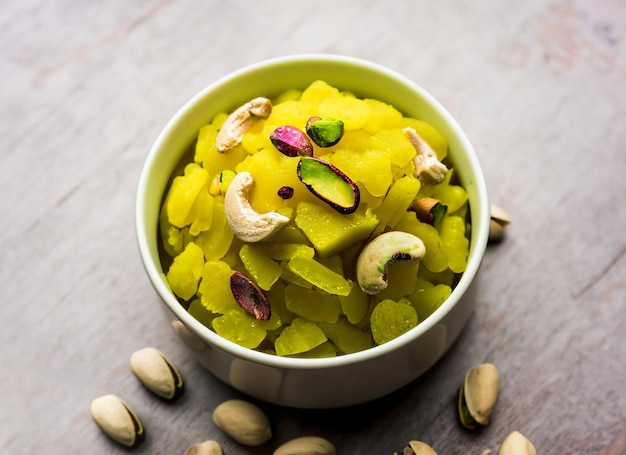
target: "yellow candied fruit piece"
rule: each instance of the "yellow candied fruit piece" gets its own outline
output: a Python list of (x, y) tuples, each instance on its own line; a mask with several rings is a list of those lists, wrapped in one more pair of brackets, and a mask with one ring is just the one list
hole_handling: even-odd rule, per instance
[(214, 199), (208, 192), (206, 188), (203, 188), (198, 195), (194, 203), (190, 212), (191, 226), (190, 224), (189, 231), (190, 235), (196, 236), (201, 232), (209, 230), (212, 222), (213, 214)]
[(349, 215), (342, 215), (329, 207), (305, 202), (301, 202), (297, 207), (295, 219), (295, 223), (304, 233), (313, 244), (321, 257), (327, 257), (335, 254), (353, 244), (365, 240), (378, 224), (378, 218), (369, 210), (364, 212), (358, 211)]
[(293, 284), (288, 284), (285, 288), (285, 301), (287, 309), (300, 316), (313, 321), (336, 322), (340, 315), (341, 309), (337, 296), (328, 294), (322, 291), (304, 288)]
[(372, 335), (376, 344), (380, 345), (396, 338), (416, 326), (418, 321), (417, 313), (408, 300), (404, 299), (397, 301), (386, 299), (378, 303), (373, 310), (370, 319)]
[(401, 113), (392, 106), (379, 100), (369, 99), (363, 99), (362, 102), (367, 109), (369, 114), (367, 123), (364, 125), (364, 129), (369, 132), (374, 133), (387, 129), (402, 128), (403, 124), (403, 117)]
[(325, 157), (326, 160), (338, 168), (354, 181), (362, 183), (365, 188), (372, 196), (381, 197), (386, 194), (393, 181), (393, 177), (390, 156), (384, 151), (377, 149), (369, 149), (360, 151), (356, 153), (352, 150), (340, 148), (336, 150), (334, 153)]
[(188, 243), (183, 251), (175, 257), (166, 275), (167, 280), (173, 292), (183, 300), (187, 300), (194, 296), (198, 288), (198, 284), (202, 273), (204, 262), (204, 256), (201, 248), (194, 243)]
[(374, 147), (385, 152), (389, 157), (392, 164), (400, 168), (407, 166), (413, 159), (416, 155), (416, 151), (414, 147), (407, 138), (402, 129), (390, 129), (386, 130), (381, 130), (372, 135), (370, 147)]
[(162, 243), (167, 254), (172, 258), (181, 253), (185, 245), (184, 242), (184, 238), (182, 230), (173, 226), (169, 222), (167, 212), (167, 204), (163, 204), (159, 216), (159, 230)]
[(314, 259), (310, 259), (302, 256), (295, 256), (288, 262), (287, 267), (294, 273), (318, 288), (330, 294), (346, 296), (349, 294), (352, 287), (352, 283), (344, 278), (342, 275), (332, 270)]
[(190, 302), (188, 310), (189, 314), (193, 316), (197, 320), (208, 328), (212, 328), (212, 322), (219, 314), (209, 311), (201, 302), (201, 298), (196, 298)]
[(166, 208), (170, 224), (176, 227), (181, 228), (191, 223), (190, 214), (195, 201), (201, 191), (208, 189), (209, 175), (202, 167), (195, 163), (191, 163), (184, 167), (184, 175), (175, 177), (172, 182), (166, 200)]
[(323, 101), (330, 98), (340, 97), (341, 95), (338, 89), (321, 80), (317, 80), (310, 84), (302, 93), (300, 97), (300, 101), (307, 104), (312, 110), (317, 110)]
[(196, 239), (196, 243), (201, 247), (207, 260), (215, 260), (223, 258), (228, 251), (233, 241), (234, 235), (228, 226), (224, 209), (224, 198), (220, 196), (214, 198), (213, 214), (211, 228), (207, 231), (200, 233)]
[(461, 186), (445, 184), (446, 185), (439, 185), (433, 194), (433, 197), (439, 200), (440, 202), (448, 207), (448, 213), (456, 212), (464, 206), (468, 199), (468, 195), (464, 189)]
[(393, 229), (406, 213), (409, 207), (417, 195), (421, 186), (420, 181), (412, 176), (405, 176), (395, 181), (379, 207), (374, 210), (374, 212), (378, 218), (380, 223), (376, 232), (381, 232), (388, 227)]
[(222, 315), (215, 318), (212, 323), (213, 328), (217, 334), (230, 341), (247, 348), (256, 348), (265, 339), (267, 331), (264, 327), (259, 324), (258, 321), (249, 315), (242, 309), (233, 309)]
[(349, 322), (346, 318), (342, 317), (335, 323), (318, 322), (318, 324), (328, 339), (330, 339), (339, 350), (344, 354), (348, 354), (364, 350), (374, 346), (374, 342), (371, 333), (365, 332)]
[(301, 318), (295, 318), (290, 326), (285, 327), (281, 333), (275, 341), (276, 354), (280, 356), (285, 356), (303, 353), (311, 350), (327, 341), (327, 338), (319, 327), (314, 323)]
[(202, 127), (199, 131), (194, 152), (194, 162), (201, 164), (209, 159), (212, 154), (217, 153), (216, 146), (216, 140), (218, 132), (224, 122), (229, 115), (225, 113), (218, 113), (210, 124)]
[(361, 100), (348, 93), (344, 92), (338, 97), (326, 98), (319, 106), (319, 116), (343, 120), (344, 126), (344, 130), (354, 130), (363, 128), (369, 118), (370, 113), (367, 105)]
[(466, 267), (469, 250), (469, 241), (465, 234), (466, 228), (466, 224), (464, 219), (458, 216), (446, 216), (441, 223), (439, 228), (441, 241), (441, 249), (448, 259), (448, 266), (454, 273), (460, 273), (464, 271)]
[(202, 271), (202, 280), (198, 289), (198, 294), (201, 298), (201, 303), (210, 311), (214, 313), (224, 314), (231, 310), (240, 308), (232, 294), (230, 284), (230, 277), (234, 271), (225, 262), (218, 260), (205, 261)]
[(215, 123), (201, 128), (198, 135), (196, 146), (195, 156), (202, 161), (203, 166), (211, 176), (215, 175), (224, 170), (229, 170), (234, 171), (236, 165), (244, 159), (247, 154), (245, 149), (240, 145), (224, 153), (218, 152), (215, 143), (218, 128)]
[[(312, 201), (314, 197), (300, 181), (297, 174), (297, 169), (298, 160), (286, 156), (275, 150), (266, 149), (248, 157), (236, 167), (237, 172), (247, 171), (253, 176), (253, 186), (249, 194), (249, 198), (251, 205), (257, 212), (262, 213), (273, 211), (279, 211), (285, 207), (295, 208), (298, 202), (302, 200), (308, 200)], [(282, 199), (278, 194), (279, 189), (284, 186), (288, 186), (294, 189), (293, 196), (287, 200)]]
[(254, 244), (244, 244), (239, 252), (239, 256), (250, 276), (262, 290), (269, 290), (274, 283), (279, 279), (282, 272), (281, 266), (270, 257), (265, 250), (262, 245)]

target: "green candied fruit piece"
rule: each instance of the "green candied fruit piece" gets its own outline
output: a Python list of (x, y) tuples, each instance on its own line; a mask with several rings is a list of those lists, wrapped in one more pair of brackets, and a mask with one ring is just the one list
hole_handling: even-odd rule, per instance
[(315, 254), (315, 250), (310, 246), (298, 243), (265, 243), (263, 246), (269, 257), (275, 260), (289, 260), (296, 256), (306, 257), (312, 259)]
[(173, 292), (179, 297), (184, 300), (188, 300), (196, 293), (203, 268), (204, 262), (204, 256), (201, 248), (191, 241), (180, 254), (175, 257), (166, 275), (167, 280)]
[(209, 311), (201, 302), (201, 298), (197, 298), (192, 300), (190, 304), (188, 309), (188, 313), (192, 316), (198, 321), (207, 327), (212, 329), (212, 322), (219, 314)]
[(303, 358), (320, 358), (337, 357), (337, 349), (333, 343), (328, 340), (320, 345), (308, 351), (299, 354), (295, 354), (290, 357)]
[(366, 293), (358, 286), (352, 286), (350, 293), (346, 296), (338, 296), (342, 312), (347, 318), (350, 323), (356, 324), (363, 320), (368, 310), (370, 296)]
[(254, 349), (265, 339), (266, 333), (266, 328), (257, 322), (260, 322), (250, 316), (243, 310), (238, 308), (229, 311), (223, 315), (215, 318), (212, 324), (213, 328), (217, 334), (226, 339), (244, 347)]
[(394, 228), (404, 215), (420, 190), (421, 184), (419, 180), (410, 176), (404, 176), (396, 181), (391, 187), (380, 206), (375, 209), (374, 212), (378, 218), (380, 223), (377, 228), (377, 232), (382, 232), (387, 227)]
[(251, 277), (261, 289), (268, 291), (274, 283), (279, 279), (282, 272), (281, 266), (270, 257), (262, 246), (257, 244), (244, 244), (240, 250), (239, 256)]
[(215, 313), (224, 314), (233, 309), (238, 309), (239, 306), (233, 296), (230, 285), (230, 277), (234, 271), (225, 262), (218, 260), (206, 261), (202, 271), (202, 280), (198, 289), (198, 294), (200, 295), (202, 304), (210, 311)]
[(315, 321), (336, 322), (340, 315), (341, 311), (341, 307), (337, 296), (331, 295), (319, 290), (303, 288), (289, 283), (285, 288), (285, 301), (287, 309), (301, 317)]
[(352, 283), (339, 274), (315, 260), (303, 257), (297, 256), (287, 262), (287, 267), (294, 273), (313, 285), (318, 288), (330, 294), (346, 296), (349, 294), (352, 287)]
[(279, 356), (285, 356), (303, 353), (311, 350), (327, 341), (327, 338), (324, 333), (315, 323), (302, 318), (295, 318), (290, 326), (285, 327), (281, 333), (275, 341), (276, 354)]
[(419, 267), (419, 263), (413, 264), (399, 263), (395, 263), (388, 266), (387, 274), (388, 286), (378, 294), (378, 298), (382, 300), (386, 299), (397, 300), (405, 296), (409, 295), (414, 291), (417, 279)]
[(364, 240), (369, 236), (378, 223), (378, 219), (370, 209), (364, 212), (358, 211), (349, 215), (343, 215), (325, 205), (302, 202), (296, 208), (295, 223), (304, 233), (311, 242), (321, 257), (331, 256), (353, 244)]
[(450, 295), (452, 290), (450, 286), (443, 284), (434, 285), (428, 281), (422, 278), (418, 278), (418, 280), (415, 291), (411, 295), (407, 297), (417, 312), (419, 320), (424, 320), (438, 308)]
[(439, 228), (441, 241), (441, 249), (448, 259), (448, 266), (454, 273), (460, 273), (464, 271), (466, 267), (469, 250), (469, 241), (465, 235), (466, 229), (466, 224), (464, 219), (458, 216), (449, 216), (444, 219)]
[(441, 272), (448, 268), (448, 259), (441, 249), (440, 237), (438, 231), (432, 226), (428, 224), (420, 222), (416, 217), (414, 212), (407, 212), (402, 218), (396, 226), (397, 230), (407, 232), (420, 238), (423, 242), (426, 248), (426, 252), (420, 264), (424, 266), (433, 272)]
[(375, 307), (371, 315), (370, 319), (372, 335), (376, 344), (380, 345), (396, 338), (416, 326), (418, 321), (417, 313), (408, 300), (404, 299), (397, 301), (386, 299), (378, 303)]
[(336, 323), (332, 323), (318, 322), (319, 327), (323, 330), (324, 333), (342, 353), (347, 354), (362, 351), (374, 346), (374, 342), (370, 332), (363, 331), (348, 321), (345, 317), (340, 317)]
[(281, 279), (288, 283), (294, 284), (300, 287), (309, 289), (313, 289), (315, 285), (313, 285), (292, 271), (288, 266), (289, 261), (285, 260), (286, 261), (281, 261), (280, 265), (283, 270), (282, 272)]

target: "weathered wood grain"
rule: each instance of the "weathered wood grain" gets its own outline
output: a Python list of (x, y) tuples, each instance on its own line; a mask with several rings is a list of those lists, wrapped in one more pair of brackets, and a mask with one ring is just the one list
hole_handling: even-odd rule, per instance
[[(3, 3), (0, 13), (0, 244), (1, 296), (0, 365), (0, 446), (2, 453), (122, 453), (90, 420), (89, 402), (103, 393), (116, 393), (126, 400), (144, 420), (148, 437), (135, 453), (182, 453), (188, 445), (215, 437), (229, 453), (268, 453), (287, 439), (306, 434), (326, 436), (342, 454), (393, 453), (410, 439), (422, 439), (442, 454), (496, 452), (501, 442), (514, 429), (526, 435), (542, 454), (626, 454), (626, 344), (623, 337), (626, 320), (626, 179), (626, 10), (621, 0), (574, 0), (394, 2), (354, 1), (339, 2), (146, 0), (97, 2), (23, 0)], [(449, 353), (426, 375), (392, 395), (356, 408), (327, 411), (297, 411), (265, 405), (277, 435), (267, 447), (250, 450), (234, 445), (211, 424), (210, 414), (217, 403), (239, 395), (206, 372), (186, 353), (158, 311), (158, 300), (143, 272), (134, 237), (134, 196), (143, 161), (159, 130), (183, 103), (207, 84), (237, 68), (266, 58), (307, 52), (330, 52), (366, 58), (401, 72), (436, 95), (464, 127), (481, 158), (493, 202), (506, 208), (513, 219), (506, 241), (488, 250), (481, 272), (477, 308), (465, 331)], [(484, 360), (497, 364), (502, 376), (502, 391), (489, 427), (476, 434), (461, 429), (455, 415), (455, 394), (466, 369)], [(135, 380), (127, 364), (132, 351), (150, 345), (158, 347), (177, 363), (188, 384), (185, 396), (172, 404), (158, 401)]]

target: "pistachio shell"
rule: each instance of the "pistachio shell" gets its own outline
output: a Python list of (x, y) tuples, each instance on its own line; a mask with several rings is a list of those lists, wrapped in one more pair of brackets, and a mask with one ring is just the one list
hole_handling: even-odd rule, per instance
[(183, 389), (183, 379), (177, 368), (173, 365), (165, 355), (155, 348), (149, 347), (134, 352), (131, 356), (130, 361), (131, 369), (136, 376), (147, 388), (160, 397), (170, 400), (180, 395)]
[(336, 450), (332, 443), (323, 438), (314, 436), (306, 436), (294, 439), (287, 442), (282, 445), (273, 452), (273, 455), (336, 455)]
[(241, 400), (229, 400), (222, 403), (214, 410), (212, 418), (215, 425), (236, 441), (243, 445), (250, 446), (257, 446), (261, 445), (270, 439), (272, 435), (271, 426), (266, 416), (261, 409), (251, 403)]
[(230, 278), (230, 284), (232, 295), (237, 302), (246, 312), (254, 317), (258, 320), (269, 320), (271, 316), (271, 307), (263, 292), (259, 286), (247, 276), (240, 272), (234, 272)]
[(413, 440), (409, 442), (409, 446), (413, 451), (414, 455), (438, 455), (429, 445), (425, 443), (420, 441)]
[(469, 369), (465, 377), (459, 396), (459, 408), (460, 418), (463, 425), (470, 429), (475, 428), (474, 423), (483, 426), (488, 424), (489, 418), (496, 403), (499, 389), (499, 374), (495, 366), (489, 363), (484, 363)]
[(503, 442), (498, 452), (498, 455), (537, 455), (537, 451), (531, 442), (527, 438), (517, 431), (514, 431), (508, 435)]
[(143, 426), (139, 418), (134, 412), (123, 400), (113, 394), (108, 394), (97, 398), (92, 401), (90, 409), (93, 419), (103, 432), (116, 441), (124, 446), (131, 447), (140, 442), (144, 434)]
[(506, 231), (506, 226), (510, 224), (511, 220), (508, 214), (501, 208), (493, 204), (491, 204), (490, 208), (491, 212), (489, 232), (488, 239), (490, 243), (496, 243), (501, 241), (504, 239)]
[(213, 440), (208, 440), (201, 443), (193, 445), (185, 450), (184, 455), (223, 455), (223, 451), (222, 448), (218, 442)]

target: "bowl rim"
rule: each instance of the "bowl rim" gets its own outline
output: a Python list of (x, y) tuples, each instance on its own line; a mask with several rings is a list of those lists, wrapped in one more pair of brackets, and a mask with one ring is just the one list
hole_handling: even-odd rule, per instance
[[(151, 283), (165, 305), (186, 327), (212, 348), (217, 348), (237, 358), (267, 366), (290, 369), (323, 369), (340, 367), (369, 361), (389, 354), (409, 344), (434, 327), (454, 308), (473, 282), (483, 258), (487, 243), (489, 218), (487, 190), (483, 172), (475, 150), (459, 124), (439, 101), (421, 86), (402, 74), (376, 63), (359, 58), (335, 54), (297, 54), (263, 60), (243, 67), (219, 78), (205, 87), (180, 107), (160, 132), (151, 148), (141, 171), (137, 192), (135, 211), (136, 237), (143, 265)], [(283, 357), (243, 347), (222, 337), (201, 323), (188, 313), (173, 295), (164, 281), (164, 274), (151, 259), (147, 226), (148, 222), (144, 216), (144, 204), (148, 196), (147, 187), (160, 148), (170, 133), (187, 113), (208, 94), (236, 79), (262, 70), (293, 63), (317, 63), (359, 68), (366, 71), (378, 73), (403, 85), (423, 98), (455, 133), (470, 163), (479, 200), (478, 208), (470, 207), (472, 215), (472, 229), (480, 227), (470, 244), (471, 254), (464, 272), (448, 298), (431, 314), (414, 328), (386, 343), (357, 352), (329, 358), (303, 358)]]

